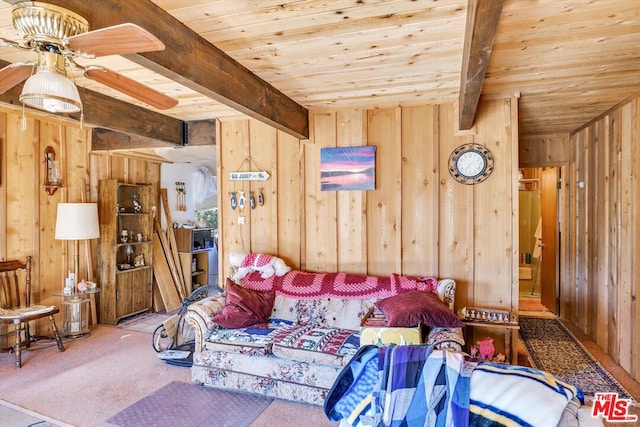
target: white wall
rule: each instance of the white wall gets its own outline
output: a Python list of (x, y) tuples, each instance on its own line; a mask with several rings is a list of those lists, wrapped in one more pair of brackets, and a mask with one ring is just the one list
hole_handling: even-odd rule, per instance
[[(194, 176), (194, 171), (203, 166), (207, 167), (211, 173), (215, 175), (216, 171), (215, 159), (211, 162), (175, 163), (161, 164), (161, 188), (167, 188), (167, 197), (171, 218), (173, 222), (183, 223), (189, 220), (194, 221), (196, 209), (200, 209), (209, 208), (217, 206), (217, 195), (207, 199), (201, 203), (196, 203), (195, 199)], [(218, 284), (218, 269), (217, 250), (212, 250), (209, 254), (209, 285)], [(186, 190), (186, 211), (177, 211), (177, 195), (175, 182), (184, 182)], [(160, 216), (162, 226), (165, 230), (167, 226), (164, 213)]]
[[(215, 164), (207, 163), (173, 163), (171, 164), (161, 164), (161, 187), (167, 189), (167, 196), (171, 217), (174, 222), (183, 223), (189, 220), (194, 221), (196, 208), (203, 209), (207, 207), (215, 207), (218, 199), (214, 196), (197, 205), (195, 200), (194, 173), (197, 169), (203, 166), (207, 167), (215, 176), (216, 170)], [(186, 191), (186, 211), (177, 211), (177, 195), (175, 182), (184, 182)], [(161, 217), (162, 221), (162, 225), (166, 230), (166, 223), (164, 213)]]

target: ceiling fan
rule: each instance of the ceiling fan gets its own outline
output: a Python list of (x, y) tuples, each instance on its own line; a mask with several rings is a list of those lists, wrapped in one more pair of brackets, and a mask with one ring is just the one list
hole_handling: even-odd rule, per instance
[(54, 113), (71, 113), (82, 111), (82, 105), (76, 85), (67, 78), (66, 66), (70, 65), (79, 69), (85, 77), (98, 82), (158, 109), (164, 110), (176, 106), (178, 101), (149, 87), (99, 65), (90, 65), (84, 66), (76, 62), (77, 57), (92, 59), (99, 56), (128, 54), (164, 50), (164, 44), (152, 34), (135, 24), (127, 23), (90, 31), (88, 21), (81, 16), (64, 8), (40, 2), (18, 2), (12, 10), (12, 21), (15, 29), (22, 40), (18, 42), (0, 38), (0, 46), (7, 46), (23, 50), (33, 51), (37, 53), (37, 61), (12, 63), (0, 70), (0, 95), (26, 79), (20, 98), (23, 104)]

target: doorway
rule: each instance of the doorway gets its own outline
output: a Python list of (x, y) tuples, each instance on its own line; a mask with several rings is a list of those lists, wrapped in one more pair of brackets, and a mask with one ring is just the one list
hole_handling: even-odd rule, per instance
[(559, 315), (559, 244), (560, 240), (558, 219), (561, 217), (558, 210), (560, 169), (555, 167), (544, 168), (525, 168), (520, 170), (519, 189), (519, 305), (520, 311), (543, 311)]

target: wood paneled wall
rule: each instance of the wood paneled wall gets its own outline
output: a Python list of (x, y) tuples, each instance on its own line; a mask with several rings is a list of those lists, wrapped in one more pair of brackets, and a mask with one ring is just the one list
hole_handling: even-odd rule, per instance
[[(312, 271), (336, 271), (382, 275), (396, 273), (454, 278), (458, 283), (457, 306), (475, 305), (511, 309), (517, 308), (518, 193), (517, 142), (517, 102), (507, 99), (481, 103), (473, 131), (461, 133), (456, 130), (457, 111), (454, 104), (383, 108), (319, 111), (311, 113), (311, 138), (307, 141), (299, 141), (250, 119), (223, 120), (219, 127), (218, 146), (220, 229), (220, 271), (227, 275), (229, 270), (228, 255), (230, 251), (272, 253), (284, 258), (292, 267)], [(320, 148), (376, 145), (376, 189), (372, 191), (320, 191)], [(453, 180), (448, 171), (448, 158), (454, 148), (465, 142), (475, 142), (487, 146), (495, 156), (495, 170), (486, 182), (474, 186), (462, 185)], [(265, 206), (231, 210), (230, 193), (258, 191), (261, 187), (265, 196)], [(268, 181), (228, 181), (228, 172), (266, 169), (272, 175)], [(239, 216), (245, 217), (245, 224), (239, 224)]]
[[(473, 132), (458, 133), (456, 107), (449, 104), (407, 107), (319, 111), (311, 114), (311, 139), (303, 142), (252, 119), (225, 119), (217, 129), (219, 166), (220, 248), (223, 256), (232, 251), (275, 253), (296, 268), (319, 271), (338, 271), (387, 275), (393, 272), (454, 278), (458, 282), (457, 307), (474, 305), (515, 309), (517, 305), (518, 196), (517, 103), (510, 99), (481, 102)], [(563, 222), (561, 314), (578, 325), (634, 377), (640, 380), (637, 302), (640, 230), (638, 172), (640, 168), (638, 98), (593, 122), (570, 137), (570, 163), (563, 168), (563, 205), (568, 221)], [(35, 302), (57, 304), (59, 298), (50, 296), (72, 265), (72, 245), (54, 239), (57, 202), (79, 202), (84, 190), (89, 201), (96, 201), (98, 179), (115, 177), (123, 182), (160, 183), (159, 163), (90, 151), (89, 130), (63, 120), (28, 116), (26, 132), (20, 131), (20, 111), (0, 109), (0, 259), (35, 255)], [(371, 145), (377, 146), (376, 191), (321, 192), (319, 181), (320, 147)], [(449, 153), (458, 145), (471, 141), (488, 146), (496, 157), (496, 170), (484, 184), (468, 187), (454, 182), (447, 170)], [(52, 145), (60, 162), (64, 187), (49, 197), (42, 189), (44, 147)], [(266, 204), (255, 209), (231, 210), (229, 200), (230, 192), (262, 190)], [(225, 178), (235, 170), (268, 170), (272, 177), (264, 182), (232, 182)], [(229, 272), (228, 257), (220, 256), (221, 272)], [(564, 144), (563, 137), (548, 138), (548, 145)], [(246, 225), (237, 224), (239, 215), (246, 216)], [(550, 162), (561, 161), (549, 154)], [(92, 244), (95, 266), (95, 240)]]
[[(158, 184), (160, 180), (160, 164), (114, 156), (107, 153), (91, 153), (90, 128), (80, 129), (78, 124), (60, 119), (28, 115), (26, 130), (21, 130), (21, 111), (0, 109), (0, 259), (23, 258), (29, 254), (34, 256), (33, 292), (35, 303), (61, 305), (60, 297), (51, 296), (51, 292), (61, 290), (67, 271), (73, 270), (73, 243), (54, 239), (57, 208), (58, 202), (81, 202), (83, 190), (87, 201), (96, 201), (98, 180), (104, 178), (116, 178), (124, 182), (140, 182)], [(51, 195), (47, 195), (42, 188), (44, 173), (44, 149), (48, 146), (53, 146), (60, 168), (63, 187)], [(86, 278), (85, 244), (80, 242), (80, 278)], [(89, 242), (92, 248), (93, 268), (97, 268), (96, 251), (97, 240)], [(41, 322), (42, 334), (48, 334), (48, 322)], [(57, 322), (60, 328), (61, 319)]]
[(636, 298), (639, 290), (638, 275), (640, 271), (640, 187), (637, 182), (640, 169), (640, 120), (638, 106), (640, 100), (636, 98), (586, 126), (571, 137), (571, 162), (569, 168), (568, 192), (569, 230), (570, 236), (563, 264), (569, 266), (569, 273), (562, 288), (564, 316), (575, 323), (637, 380), (640, 380), (640, 342), (637, 338), (640, 328)]
[(519, 151), (519, 164), (521, 168), (532, 167), (561, 166), (570, 162), (570, 138), (569, 134), (558, 134), (556, 135), (546, 135), (535, 137), (529, 137), (525, 139), (520, 138), (518, 147)]

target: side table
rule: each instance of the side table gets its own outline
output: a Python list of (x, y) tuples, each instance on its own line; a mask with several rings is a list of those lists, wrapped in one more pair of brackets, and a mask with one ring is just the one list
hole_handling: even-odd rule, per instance
[(66, 295), (61, 292), (55, 292), (51, 295), (63, 297), (62, 310), (63, 315), (62, 334), (63, 336), (75, 338), (87, 335), (89, 334), (90, 304), (92, 296), (101, 290), (97, 288), (81, 292), (77, 292), (70, 295)]
[(471, 345), (471, 334), (469, 333), (471, 328), (482, 328), (503, 330), (504, 334), (504, 341), (505, 355), (507, 360), (510, 360), (513, 365), (517, 365), (518, 360), (517, 355), (518, 331), (520, 327), (517, 321), (517, 315), (512, 315), (513, 321), (506, 323), (470, 320), (463, 320), (464, 325), (470, 329), (465, 328), (465, 341)]

